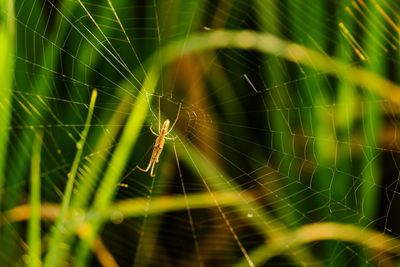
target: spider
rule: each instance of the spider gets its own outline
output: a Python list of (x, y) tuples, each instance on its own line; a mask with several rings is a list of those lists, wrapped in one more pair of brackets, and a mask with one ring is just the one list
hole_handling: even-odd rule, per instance
[(159, 158), (161, 154), (165, 144), (165, 140), (174, 140), (179, 136), (171, 137), (167, 137), (173, 129), (178, 120), (180, 114), (182, 103), (180, 103), (176, 118), (171, 127), (170, 126), (170, 120), (166, 119), (162, 125), (160, 124), (161, 120), (160, 119), (161, 115), (160, 108), (160, 98), (159, 96), (158, 104), (159, 108), (158, 109), (158, 134), (153, 130), (151, 125), (150, 129), (153, 134), (157, 136), (153, 148), (152, 154), (149, 162), (146, 168), (142, 168), (138, 166), (136, 168), (143, 172), (148, 172), (150, 169), (150, 176), (155, 177), (154, 169), (155, 165), (159, 162)]

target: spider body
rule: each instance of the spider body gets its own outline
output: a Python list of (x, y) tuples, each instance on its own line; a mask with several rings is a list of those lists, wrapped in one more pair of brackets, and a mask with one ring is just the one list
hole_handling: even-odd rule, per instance
[(145, 169), (138, 166), (137, 167), (140, 171), (144, 172), (148, 172), (150, 169), (150, 176), (154, 177), (155, 175), (154, 171), (155, 165), (159, 162), (159, 158), (161, 154), (165, 144), (165, 140), (173, 140), (177, 138), (177, 136), (172, 138), (167, 136), (171, 132), (175, 125), (178, 119), (181, 107), (181, 104), (178, 111), (177, 116), (171, 128), (170, 127), (170, 122), (167, 118), (162, 125), (161, 127), (160, 124), (160, 111), (159, 109), (159, 114), (158, 133), (157, 133), (150, 127), (151, 132), (155, 135), (157, 136), (157, 137), (153, 146), (153, 149), (151, 157), (149, 162), (146, 168)]

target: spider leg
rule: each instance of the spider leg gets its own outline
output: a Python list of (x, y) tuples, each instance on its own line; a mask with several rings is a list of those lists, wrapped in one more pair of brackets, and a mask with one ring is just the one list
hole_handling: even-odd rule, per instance
[(153, 159), (152, 161), (151, 159), (147, 167), (145, 168), (147, 169), (142, 168), (137, 165), (136, 168), (143, 172), (148, 172), (150, 168), (153, 163)]
[[(180, 103), (179, 106), (179, 108), (175, 119), (171, 127), (170, 126), (170, 130), (165, 134), (167, 135), (172, 131), (179, 118), (180, 113), (182, 105), (182, 103)], [(166, 139), (168, 139), (167, 137)]]
[(150, 175), (151, 177), (155, 177), (154, 168), (156, 163), (157, 162), (153, 161), (151, 166)]
[(173, 137), (169, 137), (165, 136), (164, 138), (167, 140), (175, 140), (180, 136), (177, 135)]
[(162, 131), (161, 130), (161, 113), (160, 108), (161, 110), (161, 105), (160, 101), (161, 97), (159, 97), (158, 100), (158, 132)]
[(152, 124), (150, 127), (150, 130), (154, 135), (159, 136), (159, 134), (155, 132), (152, 128)]

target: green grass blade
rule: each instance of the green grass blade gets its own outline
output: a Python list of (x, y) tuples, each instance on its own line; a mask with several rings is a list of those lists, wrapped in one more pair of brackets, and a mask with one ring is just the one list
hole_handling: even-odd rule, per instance
[(31, 176), (30, 205), (30, 214), (28, 224), (28, 251), (29, 257), (28, 266), (33, 267), (37, 267), (41, 266), (41, 172), (40, 168), (41, 158), (42, 135), (37, 134), (33, 144), (32, 158), (31, 163)]
[[(50, 41), (42, 48), (44, 55), (38, 54), (43, 58), (42, 62), (37, 62), (38, 65), (42, 66), (35, 75), (34, 83), (29, 82), (29, 87), (24, 89), (39, 95), (47, 96), (51, 94), (52, 87), (48, 85), (53, 83), (54, 73), (57, 73), (57, 68), (60, 58), (58, 47), (62, 47), (64, 41), (64, 37), (67, 36), (71, 24), (66, 22), (72, 14), (72, 10), (75, 4), (75, 1), (63, 0), (58, 3), (59, 9), (55, 14), (53, 26), (54, 30), (46, 39)], [(22, 201), (22, 197), (19, 193), (21, 189), (20, 187), (23, 183), (21, 181), (28, 172), (30, 154), (25, 151), (31, 151), (34, 134), (30, 128), (20, 132), (17, 138), (14, 139), (15, 143), (13, 144), (14, 148), (10, 153), (9, 157), (13, 159), (9, 163), (7, 170), (7, 175), (15, 178), (9, 181), (9, 188), (14, 188), (8, 192), (11, 196), (6, 204), (7, 207), (12, 207), (18, 204)], [(47, 110), (39, 103), (37, 98), (31, 98), (31, 104), (36, 107), (37, 112), (40, 116), (27, 113), (20, 113), (24, 123), (31, 126), (40, 125), (46, 116)], [(24, 37), (20, 42), (24, 41), (28, 44), (33, 41)], [(14, 1), (4, 1), (11, 3)]]
[(126, 118), (129, 113), (133, 99), (131, 95), (127, 95), (127, 97), (122, 101), (119, 104), (115, 109), (115, 111), (104, 128), (110, 129), (107, 135), (102, 134), (97, 140), (93, 150), (95, 153), (86, 164), (87, 170), (80, 179), (77, 188), (78, 194), (73, 198), (71, 204), (73, 208), (84, 208), (88, 205), (93, 192), (95, 191), (96, 185), (101, 176), (101, 172), (106, 164), (107, 162), (109, 153), (108, 148), (113, 145), (113, 140), (115, 140), (120, 132)]
[[(0, 89), (1, 93), (0, 102), (0, 211), (7, 207), (5, 195), (6, 181), (6, 177), (8, 177), (8, 170), (10, 162), (9, 150), (9, 133), (12, 109), (12, 99), (13, 83), (15, 63), (15, 27), (14, 2), (7, 0), (0, 0), (0, 56), (1, 60), (0, 65)], [(0, 244), (7, 244), (2, 250), (3, 253), (12, 257), (18, 254), (16, 242), (14, 240), (13, 229), (7, 226), (0, 230)], [(0, 264), (7, 264), (6, 262), (2, 262), (3, 257), (0, 256)]]
[(0, 84), (1, 91), (0, 104), (0, 176), (0, 208), (2, 205), (2, 201), (3, 191), (6, 174), (5, 168), (6, 168), (8, 158), (7, 155), (7, 151), (9, 135), (9, 130), (12, 108), (11, 103), (13, 84), (14, 59), (15, 33), (14, 8), (13, 1), (1, 0), (0, 3), (0, 58), (2, 59), (0, 63), (0, 71), (1, 75)]
[[(305, 246), (310, 243), (325, 240), (339, 240), (348, 243), (352, 243), (361, 245), (371, 251), (376, 251), (377, 253), (392, 253), (395, 255), (400, 253), (400, 244), (399, 240), (381, 232), (373, 230), (367, 230), (352, 224), (348, 224), (329, 222), (324, 222), (320, 223), (313, 223), (304, 225), (289, 233), (272, 238), (266, 245), (256, 249), (252, 253), (252, 257), (257, 266), (261, 266), (277, 255), (285, 254), (286, 253), (295, 255), (298, 251), (294, 248)], [(246, 267), (246, 262), (242, 261), (234, 267)], [(366, 262), (364, 262), (358, 266), (364, 266)]]
[[(159, 68), (155, 66), (149, 71), (143, 86), (142, 92), (137, 98), (133, 106), (126, 125), (124, 129), (120, 140), (111, 158), (110, 162), (95, 196), (93, 207), (94, 211), (99, 211), (106, 209), (110, 206), (124, 170), (132, 150), (140, 133), (141, 127), (144, 123), (149, 109), (148, 101), (155, 90), (159, 76)], [(89, 253), (89, 249), (93, 244), (101, 227), (104, 222), (100, 221), (97, 221), (89, 227), (84, 241), (79, 244), (77, 251), (78, 253), (76, 263), (77, 266), (82, 266), (86, 263)]]
[(210, 33), (193, 34), (188, 38), (168, 46), (162, 49), (161, 53), (166, 55), (165, 58), (164, 65), (168, 64), (176, 59), (176, 57), (208, 50), (227, 48), (232, 48), (250, 50), (254, 50), (262, 53), (271, 54), (286, 60), (305, 66), (310, 67), (348, 82), (353, 85), (361, 86), (365, 90), (375, 94), (396, 104), (400, 104), (400, 86), (381, 76), (369, 70), (349, 64), (341, 60), (331, 57), (328, 55), (295, 43), (284, 40), (272, 34), (259, 33), (247, 30), (238, 31), (226, 30), (216, 30)]
[(81, 134), (81, 138), (76, 145), (77, 152), (72, 165), (71, 170), (68, 174), (68, 179), (62, 202), (61, 208), (60, 221), (61, 223), (65, 223), (66, 218), (68, 211), (72, 194), (72, 192), (76, 177), (79, 165), (81, 161), (84, 145), (85, 145), (91, 122), (93, 115), (96, 100), (97, 96), (97, 91), (98, 90), (94, 89), (91, 96), (89, 107), (88, 114), (86, 119), (84, 128)]
[[(381, 183), (382, 173), (381, 162), (379, 162), (381, 152), (376, 147), (379, 142), (378, 138), (382, 125), (383, 117), (379, 100), (379, 96), (373, 92), (367, 92), (365, 95), (365, 106), (363, 121), (363, 135), (364, 154), (361, 168), (364, 181), (361, 186), (361, 193), (359, 197), (362, 204), (360, 216), (367, 218), (366, 225), (377, 218), (379, 206), (379, 189), (376, 185)], [(372, 7), (366, 22), (366, 27), (371, 32), (364, 38), (366, 55), (371, 59), (371, 63), (366, 66), (375, 73), (382, 75), (386, 74), (386, 65), (387, 67), (386, 57), (381, 56), (382, 51), (380, 45), (385, 42), (385, 36), (377, 25), (384, 22), (384, 17), (380, 15), (378, 9)], [(383, 1), (376, 1), (378, 3)]]
[(62, 265), (66, 255), (63, 243), (66, 239), (63, 235), (65, 231), (64, 226), (66, 222), (71, 198), (76, 177), (79, 165), (80, 164), (84, 146), (89, 130), (97, 96), (97, 90), (94, 88), (91, 98), (89, 106), (88, 114), (86, 119), (84, 128), (81, 134), (81, 138), (76, 145), (77, 151), (70, 171), (68, 174), (68, 179), (61, 205), (61, 210), (56, 222), (52, 230), (52, 234), (49, 243), (49, 249), (45, 259), (44, 266), (58, 266)]
[[(271, 96), (266, 99), (267, 106), (271, 109), (266, 117), (274, 132), (281, 133), (291, 133), (289, 122), (289, 118), (280, 110), (291, 106), (291, 101), (290, 88), (284, 85), (286, 77), (282, 66), (286, 66), (285, 62), (283, 62), (278, 58), (273, 55), (265, 55), (265, 62), (267, 62), (265, 69), (265, 79), (268, 83), (268, 87), (273, 87), (279, 84), (279, 90), (271, 90)], [(258, 18), (261, 31), (278, 35), (281, 31), (282, 26), (281, 19), (282, 15), (279, 8), (280, 0), (267, 1), (260, 0), (256, 1)], [(290, 157), (291, 145), (291, 141), (287, 141), (282, 140), (286, 135), (271, 133), (271, 140), (265, 140), (271, 143), (273, 149), (282, 153), (276, 153), (274, 163), (280, 166), (279, 172), (285, 177), (286, 176), (291, 180), (298, 175), (298, 170), (290, 167), (294, 159), (294, 155)], [(301, 222), (301, 215), (297, 212), (293, 212), (297, 199), (290, 199), (283, 201), (278, 201), (274, 204), (276, 211), (280, 216), (279, 216), (286, 225), (293, 225), (293, 222)], [(281, 190), (284, 190), (286, 195), (290, 195), (297, 188), (286, 186)], [(281, 184), (285, 184), (284, 180)], [(279, 99), (282, 101), (275, 101)]]

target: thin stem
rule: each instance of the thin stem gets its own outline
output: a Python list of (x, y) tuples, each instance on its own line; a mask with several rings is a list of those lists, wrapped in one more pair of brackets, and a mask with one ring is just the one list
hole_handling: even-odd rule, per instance
[(65, 231), (65, 225), (68, 213), (71, 198), (77, 172), (82, 155), (84, 146), (90, 127), (94, 109), (95, 103), (97, 96), (97, 91), (95, 88), (92, 93), (87, 117), (86, 119), (84, 128), (81, 134), (81, 138), (76, 145), (77, 151), (72, 165), (71, 170), (68, 174), (68, 178), (67, 183), (62, 201), (60, 213), (54, 225), (52, 230), (52, 234), (49, 243), (49, 250), (47, 254), (45, 259), (44, 266), (59, 266), (62, 264), (66, 254), (66, 249), (63, 249), (61, 239), (63, 238), (62, 236)]
[(30, 214), (28, 224), (28, 241), (29, 267), (37, 267), (41, 266), (41, 230), (40, 226), (41, 216), (41, 198), (40, 194), (41, 182), (41, 173), (40, 166), (41, 158), (42, 136), (41, 134), (37, 134), (33, 144), (33, 147), (31, 163), (31, 172), (30, 179), (31, 177), (30, 189), (30, 207), (29, 212)]

